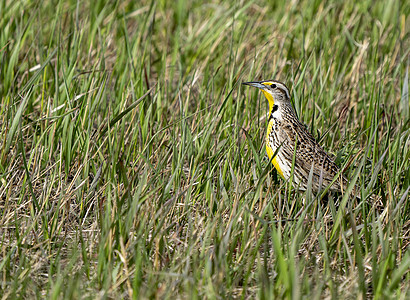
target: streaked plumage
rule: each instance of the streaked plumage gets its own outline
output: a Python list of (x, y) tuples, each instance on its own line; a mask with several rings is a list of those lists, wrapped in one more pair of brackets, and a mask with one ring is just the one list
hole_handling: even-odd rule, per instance
[[(305, 125), (299, 121), (291, 104), (289, 90), (284, 83), (274, 80), (268, 80), (257, 82), (246, 82), (242, 84), (256, 87), (262, 90), (269, 103), (269, 116), (268, 127), (266, 137), (266, 148), (268, 156), (279, 173), (286, 180), (290, 179), (293, 158), (295, 154), (294, 178), (293, 183), (295, 187), (303, 190), (307, 190), (309, 175), (313, 165), (312, 190), (314, 191), (323, 190), (330, 185), (339, 172), (339, 169), (335, 163), (317, 142), (310, 132), (306, 130)], [(347, 182), (342, 176), (333, 183), (330, 189), (334, 191), (341, 191), (341, 182), (345, 190)], [(273, 159), (272, 157), (277, 150), (277, 154)]]

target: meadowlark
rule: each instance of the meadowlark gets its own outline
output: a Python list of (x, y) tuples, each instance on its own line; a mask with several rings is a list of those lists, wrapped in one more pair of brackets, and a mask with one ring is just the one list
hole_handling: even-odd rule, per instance
[(242, 84), (259, 88), (267, 99), (269, 104), (268, 126), (266, 136), (266, 148), (267, 154), (272, 163), (282, 178), (289, 180), (291, 176), (292, 164), (294, 159), (293, 183), (294, 187), (300, 190), (306, 190), (308, 186), (309, 175), (312, 171), (312, 191), (317, 192), (330, 186), (330, 191), (341, 191), (345, 189), (348, 181), (340, 174), (339, 169), (334, 162), (318, 143), (302, 122), (300, 122), (291, 104), (289, 90), (285, 84), (275, 80), (267, 80), (256, 82), (245, 82)]

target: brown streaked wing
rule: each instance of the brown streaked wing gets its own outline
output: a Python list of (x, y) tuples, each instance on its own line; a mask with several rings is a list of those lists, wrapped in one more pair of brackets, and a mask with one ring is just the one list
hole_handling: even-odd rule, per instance
[[(295, 150), (295, 144), (297, 143), (295, 162), (295, 176), (301, 176), (300, 181), (302, 187), (306, 188), (307, 183), (312, 164), (314, 165), (313, 170), (313, 189), (318, 191), (320, 177), (322, 176), (323, 184), (322, 182), (323, 188), (329, 185), (337, 174), (339, 170), (337, 166), (334, 162), (318, 143), (310, 132), (306, 130), (305, 126), (296, 119), (286, 124), (281, 123), (281, 130), (286, 134), (282, 134), (284, 155), (290, 155), (289, 159), (293, 159), (293, 154)], [(340, 191), (340, 183), (337, 181), (332, 185), (331, 190), (336, 190)]]

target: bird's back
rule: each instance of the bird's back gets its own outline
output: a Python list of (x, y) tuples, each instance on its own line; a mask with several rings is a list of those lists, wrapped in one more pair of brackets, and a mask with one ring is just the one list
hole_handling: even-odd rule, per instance
[[(302, 190), (307, 189), (309, 175), (313, 165), (312, 189), (318, 192), (320, 184), (322, 190), (331, 184), (331, 183), (339, 171), (338, 167), (330, 157), (317, 142), (310, 132), (306, 128), (297, 118), (292, 109), (288, 109), (285, 107), (282, 112), (282, 119), (270, 118), (266, 141), (266, 145), (269, 153), (278, 151), (275, 159), (277, 162), (275, 166), (285, 179), (290, 179), (293, 158), (295, 158), (294, 173), (294, 179), (295, 186)], [(340, 191), (340, 180), (338, 180), (331, 186), (331, 190), (336, 190)], [(343, 178), (341, 182), (346, 182)]]

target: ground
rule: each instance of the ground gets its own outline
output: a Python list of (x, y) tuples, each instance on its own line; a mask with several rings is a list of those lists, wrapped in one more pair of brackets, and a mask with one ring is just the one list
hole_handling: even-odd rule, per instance
[[(0, 135), (0, 295), (5, 298), (180, 298), (349, 298), (408, 298), (410, 294), (410, 188), (410, 127), (408, 86), (410, 5), (408, 1), (214, 1), (4, 1), (0, 5)], [(267, 102), (259, 92), (242, 86), (240, 82), (275, 79), (286, 83), (291, 90), (292, 103), (299, 117), (348, 178), (360, 188), (361, 199), (353, 199), (348, 193), (327, 195), (325, 200), (309, 191), (300, 192), (278, 176), (266, 157), (264, 139), (267, 122)]]

